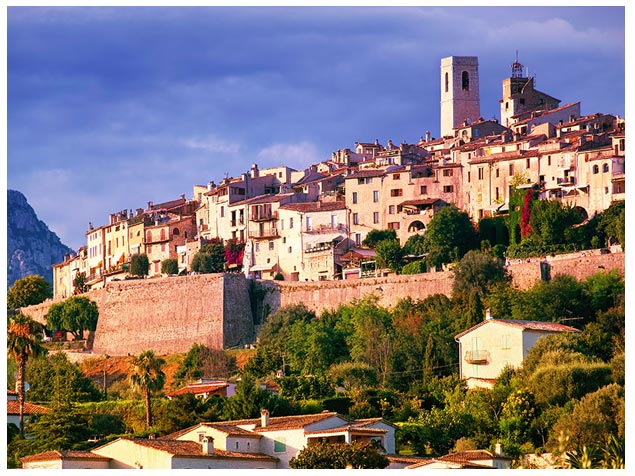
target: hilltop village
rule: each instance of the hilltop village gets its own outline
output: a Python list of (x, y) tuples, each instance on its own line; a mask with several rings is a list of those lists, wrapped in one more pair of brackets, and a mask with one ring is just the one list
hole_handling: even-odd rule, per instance
[(577, 208), (583, 216), (589, 218), (607, 209), (612, 203), (625, 199), (625, 119), (602, 112), (582, 116), (580, 102), (567, 104), (535, 88), (535, 79), (524, 74), (524, 66), (515, 60), (510, 77), (503, 79), (499, 119), (485, 120), (480, 114), (478, 58), (452, 56), (441, 60), (441, 138), (432, 138), (428, 131), (417, 143), (363, 142), (333, 152), (331, 158), (300, 171), (284, 165), (260, 169), (256, 163), (242, 175), (194, 186), (192, 198), (181, 197), (164, 203), (148, 202), (146, 209), (124, 210), (110, 214), (107, 224), (87, 227), (86, 245), (54, 267), (54, 298), (63, 299), (73, 294), (75, 276), (84, 272), (88, 289), (100, 289), (110, 281), (127, 278), (132, 255), (147, 254), (150, 277), (161, 275), (161, 263), (168, 258), (177, 260), (179, 274), (191, 272), (192, 259), (203, 245), (214, 240), (237, 244), (240, 252), (226, 260), (226, 271), (238, 271), (253, 279), (283, 279), (289, 281), (319, 281), (365, 277), (364, 262), (372, 261), (375, 252), (361, 245), (371, 230), (394, 230), (402, 246), (412, 235), (425, 235), (429, 223), (440, 208), (452, 205), (468, 213), (473, 221), (509, 213), (509, 199), (514, 188), (534, 188), (539, 199), (556, 200)]

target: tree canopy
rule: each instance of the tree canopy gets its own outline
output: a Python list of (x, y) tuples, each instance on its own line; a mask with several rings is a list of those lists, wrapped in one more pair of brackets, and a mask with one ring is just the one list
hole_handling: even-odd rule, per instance
[(50, 283), (44, 277), (37, 275), (32, 275), (16, 280), (7, 293), (7, 309), (16, 309), (41, 303), (47, 299), (52, 297), (52, 288)]
[(290, 467), (294, 469), (343, 469), (347, 468), (356, 469), (382, 469), (388, 467), (389, 461), (384, 455), (380, 453), (379, 448), (374, 444), (367, 442), (356, 441), (351, 443), (317, 443), (306, 447), (295, 457), (289, 461)]
[(196, 272), (204, 274), (211, 273), (219, 273), (224, 271), (225, 263), (225, 248), (220, 239), (215, 239), (203, 245), (194, 256), (192, 260), (192, 270)]
[(455, 205), (450, 205), (442, 208), (435, 213), (428, 226), (426, 234), (426, 247), (428, 252), (434, 255), (438, 255), (431, 264), (438, 265), (438, 263), (447, 263), (458, 260), (469, 250), (477, 247), (478, 235), (467, 213), (460, 211)]
[(83, 296), (74, 296), (61, 303), (52, 304), (46, 316), (48, 329), (52, 329), (68, 331), (77, 339), (83, 339), (85, 330), (95, 332), (99, 315), (99, 311), (96, 303), (88, 298)]
[(149, 260), (147, 254), (135, 254), (131, 256), (130, 273), (133, 276), (144, 277), (148, 275), (149, 269)]

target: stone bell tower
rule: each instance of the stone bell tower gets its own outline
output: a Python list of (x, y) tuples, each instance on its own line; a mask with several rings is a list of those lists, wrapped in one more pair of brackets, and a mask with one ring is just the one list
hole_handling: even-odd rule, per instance
[(441, 136), (453, 136), (453, 128), (462, 125), (465, 121), (472, 122), (477, 121), (480, 117), (479, 79), (478, 72), (478, 58), (473, 56), (466, 57), (452, 56), (441, 59)]

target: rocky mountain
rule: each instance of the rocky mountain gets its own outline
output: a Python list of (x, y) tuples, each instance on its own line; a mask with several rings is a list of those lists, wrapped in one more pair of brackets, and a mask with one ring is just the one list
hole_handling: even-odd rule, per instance
[(7, 262), (8, 268), (7, 280), (9, 288), (18, 279), (30, 275), (37, 274), (43, 276), (51, 283), (53, 282), (52, 265), (63, 261), (64, 255), (73, 251), (61, 242), (59, 238), (54, 232), (50, 231), (47, 225), (39, 219), (23, 194), (13, 190), (8, 190), (7, 205)]

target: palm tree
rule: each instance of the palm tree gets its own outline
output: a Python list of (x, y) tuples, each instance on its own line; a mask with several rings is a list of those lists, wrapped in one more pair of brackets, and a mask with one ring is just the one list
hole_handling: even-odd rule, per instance
[(41, 345), (42, 334), (44, 329), (43, 325), (29, 317), (21, 313), (8, 315), (7, 344), (7, 352), (15, 359), (17, 366), (17, 375), (16, 384), (18, 393), (19, 409), (19, 425), (20, 435), (24, 437), (24, 406), (25, 398), (24, 379), (27, 362), (29, 358), (43, 355), (48, 351)]
[(131, 369), (130, 380), (133, 386), (142, 391), (145, 397), (146, 411), (146, 423), (148, 428), (152, 426), (152, 421), (150, 400), (151, 392), (161, 390), (165, 382), (165, 375), (161, 368), (165, 365), (165, 360), (155, 355), (153, 351), (149, 350), (143, 352), (133, 359), (131, 363)]

